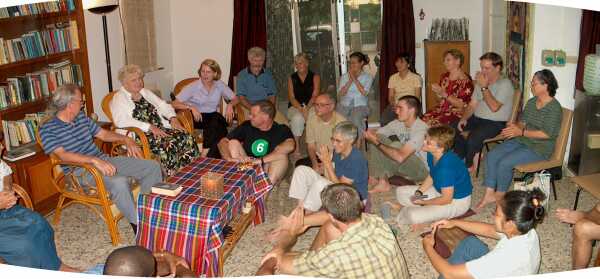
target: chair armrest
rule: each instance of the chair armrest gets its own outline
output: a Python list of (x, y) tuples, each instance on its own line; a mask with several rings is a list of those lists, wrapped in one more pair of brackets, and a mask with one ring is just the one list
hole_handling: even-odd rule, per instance
[(193, 134), (194, 129), (194, 125), (193, 116), (190, 109), (180, 109), (176, 110), (177, 116), (177, 118), (183, 126), (188, 133)]
[(488, 143), (492, 143), (499, 142), (505, 140), (505, 137), (499, 134), (498, 135), (492, 138), (485, 139), (483, 143), (485, 144)]
[[(51, 162), (51, 168), (54, 169), (57, 167), (62, 168), (63, 166), (67, 166), (73, 168), (80, 168), (84, 170), (79, 177), (83, 176), (87, 172), (91, 175), (95, 185), (96, 191), (95, 193), (90, 192), (86, 192), (81, 186), (79, 180), (72, 181), (74, 189), (79, 195), (86, 196), (97, 196), (103, 199), (108, 199), (108, 193), (105, 188), (103, 183), (102, 174), (93, 165), (85, 163), (68, 162), (64, 161), (54, 158)], [(59, 185), (59, 181), (64, 180), (67, 176), (71, 176), (71, 179), (75, 179), (76, 175), (72, 171), (68, 173), (64, 173), (62, 170), (58, 173), (53, 173), (52, 183), (55, 187), (60, 193), (68, 193), (65, 189)]]
[(24, 188), (23, 189), (20, 185), (16, 184), (13, 183), (12, 188), (13, 186), (13, 189), (22, 200), (26, 207), (33, 210), (33, 204), (29, 195)]
[[(148, 139), (145, 134), (142, 130), (136, 127), (120, 127), (115, 129), (126, 130), (125, 136), (129, 136), (133, 134), (139, 141), (141, 146), (142, 154), (144, 159), (152, 159), (152, 155)], [(112, 145), (110, 155), (112, 156), (119, 155), (123, 154), (117, 150), (125, 145), (123, 142), (118, 142)]]

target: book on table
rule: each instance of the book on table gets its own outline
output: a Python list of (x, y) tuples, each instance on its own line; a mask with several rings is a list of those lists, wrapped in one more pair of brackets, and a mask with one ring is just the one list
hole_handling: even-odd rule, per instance
[(159, 182), (152, 187), (152, 193), (169, 196), (176, 196), (181, 192), (182, 188), (182, 186), (164, 182)]

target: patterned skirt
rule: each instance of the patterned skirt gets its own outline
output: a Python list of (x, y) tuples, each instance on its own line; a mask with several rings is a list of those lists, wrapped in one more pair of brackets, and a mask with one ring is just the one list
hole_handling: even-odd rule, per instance
[(170, 136), (159, 138), (148, 132), (146, 136), (148, 139), (151, 151), (155, 157), (160, 160), (162, 167), (166, 170), (168, 175), (171, 175), (182, 167), (190, 163), (194, 159), (200, 155), (198, 147), (193, 136), (185, 132), (174, 129), (162, 129)]

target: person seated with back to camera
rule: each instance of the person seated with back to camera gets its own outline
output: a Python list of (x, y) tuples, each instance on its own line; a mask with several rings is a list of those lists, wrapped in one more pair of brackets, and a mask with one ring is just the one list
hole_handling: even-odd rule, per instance
[(291, 180), (289, 192), (289, 197), (297, 199), (309, 213), (319, 211), (322, 205), (320, 195), (323, 190), (329, 185), (333, 183), (344, 183), (353, 185), (359, 193), (362, 201), (366, 204), (368, 196), (367, 182), (368, 180), (368, 170), (367, 161), (361, 151), (354, 147), (358, 134), (357, 128), (349, 120), (338, 124), (334, 129), (331, 139), (333, 147), (333, 153), (326, 145), (320, 146), (317, 156), (322, 162), (324, 177), (310, 167), (304, 166), (299, 166), (295, 169)]
[(317, 154), (318, 149), (322, 146), (327, 146), (330, 150), (334, 149), (331, 140), (333, 133), (333, 129), (340, 123), (346, 121), (346, 118), (340, 114), (335, 110), (336, 104), (335, 97), (327, 93), (322, 93), (317, 96), (313, 107), (314, 109), (309, 111), (308, 118), (306, 122), (306, 136), (305, 141), (307, 145), (307, 149), (308, 157), (296, 161), (296, 166), (304, 165), (312, 168), (318, 173), (323, 174), (323, 169), (322, 164), (319, 160)]
[(454, 136), (454, 129), (446, 125), (433, 127), (428, 129), (422, 149), (427, 152), (427, 161), (430, 173), (420, 186), (405, 186), (396, 188), (396, 196), (398, 203), (385, 203), (381, 209), (385, 219), (391, 217), (389, 213), (390, 207), (401, 210), (396, 218), (398, 225), (411, 224), (414, 231), (420, 228), (425, 224), (443, 219), (457, 217), (467, 212), (471, 204), (472, 183), (469, 173), (462, 160), (450, 150)]
[[(440, 274), (440, 278), (458, 278), (494, 278), (532, 275), (538, 273), (541, 261), (540, 242), (535, 226), (544, 216), (544, 208), (541, 203), (546, 198), (543, 192), (537, 188), (532, 191), (508, 191), (503, 199), (498, 201), (494, 216), (494, 224), (457, 219), (440, 221), (432, 224), (433, 232), (422, 239), (423, 247), (435, 270)], [(436, 239), (435, 234), (440, 229), (449, 229), (454, 227), (459, 228), (476, 236), (469, 236), (461, 241), (447, 260), (440, 256), (434, 248)], [(485, 243), (476, 237), (480, 236), (498, 240), (494, 249), (490, 251)]]
[[(80, 271), (63, 263), (57, 254), (54, 237), (54, 232), (52, 228), (45, 218), (36, 212), (17, 204), (18, 199), (13, 188), (12, 179), (12, 170), (4, 161), (0, 160), (0, 258), (5, 264), (34, 268), (74, 272)], [(0, 155), (5, 147), (0, 142)]]
[(164, 277), (187, 278), (197, 277), (191, 270), (185, 259), (168, 252), (162, 251), (153, 253), (144, 247), (138, 246), (127, 246), (113, 250), (107, 258), (104, 264), (99, 264), (84, 272), (87, 274), (136, 277)]
[(429, 173), (425, 151), (421, 150), (428, 127), (426, 123), (419, 118), (421, 114), (421, 103), (415, 96), (402, 96), (393, 108), (396, 114), (396, 119), (383, 127), (376, 130), (371, 128), (365, 132), (365, 138), (369, 144), (368, 148), (369, 168), (369, 185), (376, 185), (370, 190), (372, 193), (389, 191), (391, 188), (388, 178), (393, 175), (400, 175), (413, 181), (423, 181), (427, 177)]
[[(263, 257), (259, 271), (257, 275), (273, 274), (275, 270), (282, 274), (288, 274), (313, 277), (340, 278), (363, 278), (370, 279), (389, 278), (408, 279), (409, 275), (406, 263), (401, 249), (390, 227), (378, 216), (364, 213), (364, 206), (356, 187), (342, 183), (338, 183), (327, 186), (321, 193), (320, 197), (324, 210), (304, 217), (304, 210), (301, 204), (287, 217), (282, 217), (279, 222), (279, 228), (271, 235), (275, 243), (273, 249)], [(299, 236), (312, 226), (320, 226), (319, 232), (315, 238), (310, 249), (304, 253), (290, 252)]]
[(288, 155), (294, 150), (295, 146), (293, 135), (288, 126), (272, 121), (275, 114), (275, 106), (269, 101), (265, 100), (256, 102), (251, 106), (250, 115), (250, 120), (246, 121), (232, 131), (224, 138), (219, 142), (218, 147), (219, 154), (209, 154), (209, 157), (219, 157), (226, 160), (239, 162), (252, 161), (263, 166), (271, 182), (275, 185), (279, 183), (287, 171), (288, 163)]

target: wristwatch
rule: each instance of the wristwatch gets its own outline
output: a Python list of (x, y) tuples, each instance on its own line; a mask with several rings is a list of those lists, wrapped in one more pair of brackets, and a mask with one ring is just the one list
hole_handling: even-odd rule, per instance
[(416, 196), (422, 196), (423, 194), (424, 193), (420, 190), (416, 190), (414, 194)]
[(490, 89), (487, 87), (481, 87), (481, 92), (484, 93), (482, 92), (486, 91)]

